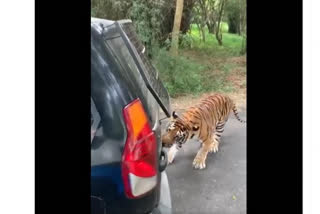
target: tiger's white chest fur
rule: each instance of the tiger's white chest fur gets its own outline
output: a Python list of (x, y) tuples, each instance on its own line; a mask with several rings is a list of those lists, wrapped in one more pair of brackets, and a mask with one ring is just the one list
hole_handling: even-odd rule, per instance
[[(174, 144), (170, 147), (170, 148), (168, 152), (168, 163), (171, 164), (176, 156), (178, 152), (181, 148), (180, 149), (176, 143)], [(192, 140), (198, 141), (200, 143), (200, 147), (202, 143), (202, 140), (199, 138), (198, 133), (195, 133), (193, 137), (192, 136)], [(189, 138), (186, 143), (190, 140)]]

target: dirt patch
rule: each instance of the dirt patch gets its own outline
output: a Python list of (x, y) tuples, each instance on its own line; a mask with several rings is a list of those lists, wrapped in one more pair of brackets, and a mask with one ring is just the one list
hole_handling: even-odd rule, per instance
[(213, 65), (219, 64), (224, 62), (228, 59), (223, 57), (219, 58), (212, 57), (204, 53), (198, 52), (200, 51), (190, 50), (183, 50), (185, 51), (181, 54), (186, 58), (194, 60), (202, 64)]
[[(228, 64), (231, 68), (226, 79), (229, 82), (233, 89), (233, 92), (223, 93), (230, 97), (235, 103), (239, 109), (246, 109), (246, 56), (221, 58), (214, 58), (204, 55), (199, 55), (199, 53), (194, 53), (191, 51), (187, 51), (189, 52), (184, 52), (184, 56), (189, 57), (202, 62), (202, 64), (213, 65), (210, 70), (205, 71), (210, 78), (210, 72), (212, 75), (224, 72), (218, 68), (222, 66)], [(182, 96), (175, 98), (171, 98), (172, 110), (182, 111), (198, 103), (203, 99), (210, 95), (217, 93), (213, 91), (209, 93), (205, 93), (198, 95), (188, 95)]]
[[(171, 101), (172, 106), (172, 110), (184, 110), (198, 103), (203, 99), (210, 95), (212, 95), (216, 92), (212, 92), (210, 93), (205, 93), (201, 95), (197, 96), (192, 95), (184, 96), (176, 98), (172, 98)], [(229, 96), (236, 104), (238, 108), (246, 108), (246, 89), (242, 89), (242, 90), (237, 91), (237, 93), (223, 93)]]
[(246, 78), (242, 73), (242, 71), (238, 72), (240, 71), (232, 71), (230, 75), (227, 77), (227, 81), (231, 82), (231, 85), (237, 90), (246, 88)]
[(238, 64), (242, 66), (246, 66), (246, 56), (244, 55), (245, 56), (237, 57), (232, 57), (227, 60), (233, 63)]

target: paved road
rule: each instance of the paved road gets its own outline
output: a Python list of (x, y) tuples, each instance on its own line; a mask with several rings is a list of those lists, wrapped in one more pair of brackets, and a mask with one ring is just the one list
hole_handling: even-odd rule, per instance
[[(167, 167), (168, 177), (171, 189), (173, 208), (175, 214), (242, 214), (246, 213), (246, 124), (243, 124), (236, 120), (232, 113), (223, 133), (218, 153), (209, 154), (207, 158), (206, 167), (204, 170), (196, 170), (192, 168), (192, 162), (200, 145), (196, 140), (191, 140), (186, 143), (181, 151), (177, 155), (173, 164)], [(239, 116), (245, 120), (245, 110), (239, 110)], [(164, 128), (167, 121), (163, 121), (163, 128)]]

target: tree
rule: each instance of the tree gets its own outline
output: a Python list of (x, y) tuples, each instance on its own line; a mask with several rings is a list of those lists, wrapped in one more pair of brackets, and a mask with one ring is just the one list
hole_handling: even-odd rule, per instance
[(194, 21), (197, 25), (201, 36), (203, 41), (205, 42), (205, 27), (207, 26), (209, 33), (214, 34), (216, 26), (217, 16), (217, 5), (218, 0), (197, 0), (197, 1), (194, 7), (194, 15), (195, 13)]
[(218, 0), (207, 0), (208, 8), (206, 23), (206, 24), (208, 28), (209, 33), (214, 34), (215, 32), (217, 17), (217, 4)]
[(183, 11), (181, 22), (180, 30), (182, 34), (186, 34), (190, 28), (192, 19), (193, 17), (193, 8), (197, 0), (184, 0)]
[(222, 37), (221, 26), (221, 22), (223, 15), (225, 3), (226, 0), (221, 0), (219, 4), (219, 9), (218, 20), (216, 32), (216, 38), (218, 42), (219, 45), (222, 45)]
[(179, 38), (180, 27), (182, 15), (183, 9), (183, 0), (176, 0), (176, 8), (174, 20), (174, 24), (172, 32), (171, 50), (170, 48), (170, 50), (173, 55), (177, 55), (178, 54)]
[(99, 18), (101, 18), (113, 20), (117, 20), (125, 18), (129, 17), (128, 16), (128, 11), (130, 7), (131, 9), (133, 2), (130, 0), (91, 0), (91, 16)]
[(197, 25), (199, 32), (202, 38), (202, 41), (205, 42), (205, 29), (207, 18), (207, 13), (206, 0), (198, 0), (195, 8), (194, 9), (195, 14), (194, 21)]
[(246, 0), (239, 0), (241, 5), (240, 10), (241, 11), (240, 14), (241, 14), (240, 19), (240, 32), (243, 38), (241, 52), (240, 50), (240, 54), (245, 54), (247, 49), (246, 50), (247, 36), (247, 28), (246, 24), (247, 20), (246, 11)]
[(239, 2), (243, 0), (230, 0), (226, 3), (226, 7), (225, 9), (228, 23), (229, 29), (229, 33), (238, 34), (240, 35), (241, 27), (240, 28), (241, 22), (241, 2)]

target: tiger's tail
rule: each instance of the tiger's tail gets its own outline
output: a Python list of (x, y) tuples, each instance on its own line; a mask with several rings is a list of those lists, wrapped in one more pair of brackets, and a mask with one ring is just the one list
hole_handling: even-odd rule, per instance
[(235, 105), (234, 104), (232, 109), (234, 114), (238, 121), (240, 121), (241, 123), (245, 123), (247, 122), (241, 119), (240, 118), (238, 114), (237, 109)]

